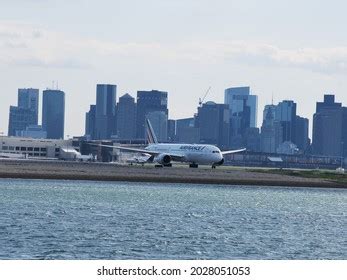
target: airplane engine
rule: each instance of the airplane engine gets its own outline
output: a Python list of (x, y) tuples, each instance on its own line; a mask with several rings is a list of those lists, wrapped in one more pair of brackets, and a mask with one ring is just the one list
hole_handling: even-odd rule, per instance
[(172, 159), (170, 155), (162, 154), (159, 155), (154, 158), (154, 162), (156, 162), (162, 165), (166, 165), (170, 164)]

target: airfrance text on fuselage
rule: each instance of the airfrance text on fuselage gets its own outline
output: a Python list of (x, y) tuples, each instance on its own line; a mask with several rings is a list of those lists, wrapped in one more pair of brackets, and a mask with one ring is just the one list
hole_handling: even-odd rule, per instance
[(181, 146), (180, 149), (183, 150), (191, 150), (200, 151), (204, 150), (206, 146)]

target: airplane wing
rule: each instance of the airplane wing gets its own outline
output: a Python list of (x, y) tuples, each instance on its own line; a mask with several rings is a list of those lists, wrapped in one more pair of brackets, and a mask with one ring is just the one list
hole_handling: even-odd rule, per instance
[(118, 146), (104, 145), (98, 144), (89, 144), (91, 145), (105, 147), (117, 149), (130, 152), (148, 154), (146, 155), (155, 156), (162, 154), (166, 154), (170, 156), (174, 161), (179, 161), (184, 159), (184, 156), (179, 154), (165, 153), (164, 153), (161, 151), (149, 151), (151, 150), (133, 148)]
[(244, 149), (234, 150), (226, 151), (222, 151), (221, 154), (224, 155), (232, 154), (241, 152), (246, 151), (245, 147)]
[(132, 148), (119, 146), (106, 145), (98, 144), (89, 144), (95, 146), (106, 147), (110, 148), (117, 149), (125, 151), (133, 152), (144, 153), (151, 155), (155, 155), (160, 154), (160, 152), (156, 152), (150, 151), (143, 149)]

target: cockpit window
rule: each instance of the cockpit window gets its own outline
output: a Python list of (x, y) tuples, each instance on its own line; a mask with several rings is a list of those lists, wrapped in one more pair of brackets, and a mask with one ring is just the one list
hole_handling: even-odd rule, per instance
[(211, 153), (219, 153), (219, 151), (214, 151)]

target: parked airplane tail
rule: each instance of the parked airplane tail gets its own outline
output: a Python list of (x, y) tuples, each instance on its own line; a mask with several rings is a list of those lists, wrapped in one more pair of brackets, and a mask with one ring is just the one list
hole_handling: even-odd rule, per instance
[(155, 134), (152, 126), (149, 120), (147, 118), (146, 121), (146, 130), (147, 140), (149, 144), (157, 144), (158, 142), (157, 138)]

